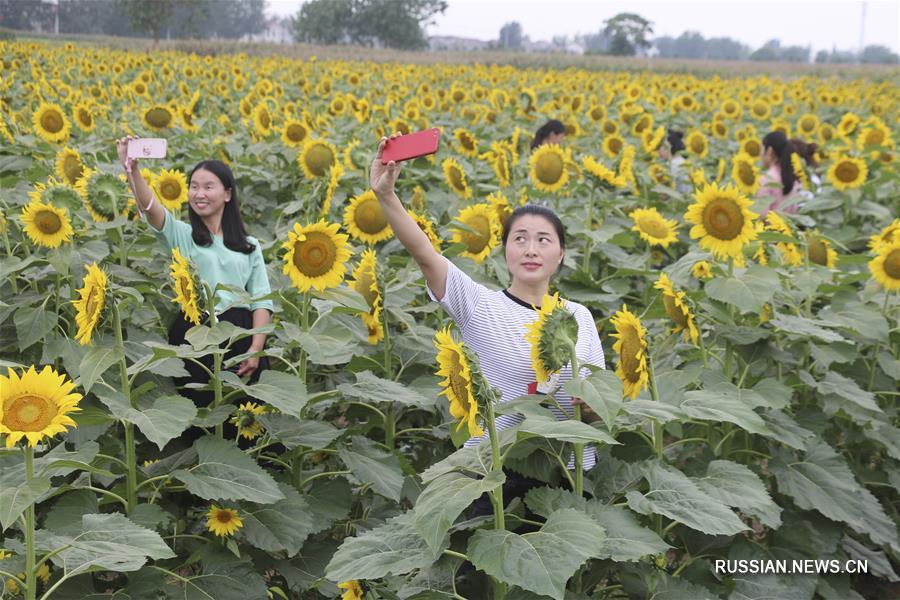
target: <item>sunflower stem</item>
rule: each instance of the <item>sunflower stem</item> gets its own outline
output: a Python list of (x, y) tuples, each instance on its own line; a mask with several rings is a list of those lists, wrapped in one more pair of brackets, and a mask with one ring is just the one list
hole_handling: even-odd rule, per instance
[[(213, 353), (213, 368), (211, 378), (214, 393), (213, 408), (220, 406), (223, 402), (223, 394), (222, 383), (220, 377), (224, 354), (218, 347)], [(218, 323), (218, 319), (215, 310), (215, 294), (207, 283), (203, 282), (208, 318), (210, 327), (215, 327)], [(224, 439), (224, 425), (221, 423), (215, 426), (215, 433), (217, 437)]]
[[(584, 443), (573, 443), (575, 478), (574, 493), (579, 497), (583, 497), (584, 480), (583, 465), (584, 447)], [(572, 379), (580, 378), (580, 372), (575, 345), (570, 339), (569, 346), (572, 374)], [(575, 421), (580, 423), (582, 419), (581, 409), (581, 405), (573, 402), (573, 417)]]
[[(134, 424), (123, 420), (125, 436), (124, 442), (125, 448), (126, 478), (126, 511), (129, 516), (137, 505), (137, 474), (134, 431)], [(119, 368), (121, 389), (127, 404), (133, 408), (130, 380), (127, 373), (127, 366), (124, 348), (124, 338), (122, 329), (121, 318), (117, 300), (113, 298), (112, 306), (113, 316), (113, 325), (116, 343), (120, 353)]]
[(590, 236), (592, 230), (593, 212), (595, 185), (591, 185), (588, 203), (587, 219), (586, 224), (588, 231), (585, 241), (585, 245), (583, 253), (583, 262), (582, 267), (585, 273), (589, 275), (591, 252), (592, 252), (593, 240)]
[[(653, 428), (653, 444), (655, 453), (658, 460), (662, 461), (664, 457), (663, 452), (663, 426), (654, 418), (652, 422)], [(650, 356), (648, 351), (647, 364), (649, 379), (649, 385), (651, 396), (654, 402), (659, 402), (659, 398), (652, 357)]]
[[(502, 473), (502, 457), (500, 452), (498, 436), (495, 423), (494, 402), (495, 400), (493, 390), (488, 392), (486, 400), (487, 423), (491, 446), (492, 456), (492, 460), (491, 473)], [(494, 512), (494, 521), (495, 529), (500, 530), (505, 530), (505, 506), (503, 496), (503, 488), (501, 483), (495, 489), (490, 492), (491, 499)]]
[[(26, 548), (25, 600), (35, 600), (37, 590), (37, 586), (35, 568), (35, 516), (34, 503), (30, 503), (25, 512), (25, 532), (24, 530)], [(29, 444), (24, 448), (25, 460), (26, 483), (30, 483), (34, 476), (34, 448)]]
[[(13, 256), (9, 242), (7, 230), (7, 227), (2, 227), (2, 233), (3, 241), (5, 250), (8, 257), (12, 258)], [(9, 279), (14, 294), (18, 294), (17, 275), (13, 274)]]
[[(304, 332), (308, 332), (309, 328), (309, 311), (310, 297), (308, 292), (304, 292), (302, 301), (300, 314), (301, 328)], [(299, 363), (300, 378), (305, 384), (307, 380), (307, 360), (308, 356), (305, 349), (301, 348)]]

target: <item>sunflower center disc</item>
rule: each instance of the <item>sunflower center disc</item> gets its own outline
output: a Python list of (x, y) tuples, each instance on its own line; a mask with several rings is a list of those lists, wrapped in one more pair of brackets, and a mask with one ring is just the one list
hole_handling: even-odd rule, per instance
[(843, 162), (836, 168), (836, 176), (838, 180), (844, 183), (851, 183), (855, 181), (859, 175), (859, 168), (853, 162)]
[(886, 257), (883, 268), (886, 274), (891, 278), (895, 280), (900, 280), (900, 249), (895, 249)]
[(176, 182), (168, 181), (160, 186), (160, 191), (164, 198), (171, 201), (176, 199), (180, 196), (181, 192), (180, 185)]
[(554, 153), (549, 153), (542, 156), (538, 161), (536, 165), (536, 173), (538, 178), (542, 183), (549, 184), (557, 183), (562, 175), (564, 166), (562, 158), (558, 155)]
[(451, 387), (457, 400), (467, 414), (470, 409), (469, 397), (467, 388), (468, 382), (465, 378), (460, 375), (462, 368), (458, 357), (454, 353), (453, 360), (453, 367), (449, 378)]
[(448, 178), (452, 187), (460, 191), (464, 191), (465, 187), (462, 179), (462, 175), (461, 170), (454, 166), (448, 170)]
[(334, 160), (333, 154), (329, 148), (321, 144), (317, 144), (309, 149), (306, 158), (306, 162), (307, 166), (312, 173), (317, 176), (323, 176), (327, 170), (333, 164)]
[(368, 234), (375, 234), (381, 232), (387, 225), (387, 221), (377, 199), (372, 199), (363, 201), (357, 208), (356, 213), (356, 225), (364, 232)]
[(663, 301), (666, 312), (669, 316), (679, 327), (683, 327), (687, 326), (687, 319), (682, 309), (676, 305), (674, 298), (668, 295), (663, 295)]
[(48, 235), (57, 233), (61, 229), (62, 225), (61, 220), (57, 214), (51, 211), (44, 210), (38, 213), (34, 218), (34, 222), (38, 229), (44, 234)]
[(161, 108), (154, 108), (149, 111), (146, 117), (148, 122), (155, 127), (160, 128), (166, 128), (171, 124), (172, 117), (168, 110)]
[(490, 224), (488, 218), (482, 215), (476, 215), (469, 218), (465, 224), (476, 233), (465, 232), (463, 236), (464, 243), (467, 245), (467, 250), (472, 253), (477, 253), (483, 250), (490, 238)]
[(733, 200), (726, 198), (718, 198), (711, 201), (706, 207), (703, 214), (703, 224), (709, 235), (720, 240), (728, 241), (734, 239), (741, 233), (744, 223), (744, 218), (739, 206)]
[(333, 266), (336, 254), (336, 248), (333, 242), (327, 235), (320, 232), (311, 232), (306, 234), (306, 240), (296, 244), (293, 261), (298, 270), (308, 277), (318, 277), (328, 272)]
[(93, 122), (91, 113), (85, 109), (81, 109), (78, 111), (79, 121), (86, 127), (90, 127)]
[(41, 431), (49, 425), (58, 412), (54, 404), (45, 398), (26, 394), (13, 400), (11, 405), (7, 406), (5, 411), (4, 426), (13, 431)]
[(827, 266), (827, 248), (824, 242), (818, 239), (808, 241), (808, 255), (810, 262), (823, 266)]
[(67, 156), (63, 165), (63, 169), (66, 179), (73, 184), (83, 175), (83, 166), (79, 159), (74, 156)]
[(743, 161), (739, 163), (738, 174), (741, 181), (744, 185), (748, 186), (752, 186), (755, 182), (755, 176), (752, 167), (749, 163)]
[(58, 133), (63, 129), (63, 122), (62, 115), (55, 111), (47, 111), (42, 116), (40, 121), (42, 128), (53, 134)]
[(306, 134), (306, 130), (302, 126), (295, 124), (288, 126), (286, 134), (288, 138), (293, 142), (301, 142), (305, 138)]
[(669, 232), (667, 227), (660, 219), (651, 217), (644, 217), (639, 220), (638, 225), (641, 230), (653, 237), (661, 239), (667, 237)]
[(640, 363), (637, 355), (641, 348), (638, 332), (632, 327), (628, 327), (622, 333), (622, 350), (620, 358), (623, 369), (626, 377), (629, 381), (634, 382), (638, 381), (640, 377), (639, 369)]

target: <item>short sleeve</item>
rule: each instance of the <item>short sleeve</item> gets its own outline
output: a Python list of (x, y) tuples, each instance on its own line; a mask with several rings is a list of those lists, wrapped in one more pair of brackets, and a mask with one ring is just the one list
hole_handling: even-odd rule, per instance
[[(253, 297), (265, 296), (271, 293), (271, 290), (261, 249), (259, 242), (255, 240), (250, 241), (255, 244), (255, 248), (251, 256), (251, 269), (249, 278), (246, 287), (247, 292)], [(274, 306), (271, 300), (267, 299), (251, 302), (250, 307), (251, 311), (262, 307), (274, 313)]]
[(170, 211), (164, 208), (164, 220), (162, 229), (158, 230), (148, 222), (148, 226), (157, 238), (169, 251), (176, 246), (185, 251), (190, 247), (192, 231), (190, 225), (174, 218)]
[(426, 290), (430, 298), (440, 304), (453, 318), (459, 327), (463, 328), (476, 308), (483, 295), (489, 291), (486, 287), (476, 282), (454, 264), (445, 257), (441, 258), (447, 261), (448, 269), (444, 297), (439, 301), (426, 283)]

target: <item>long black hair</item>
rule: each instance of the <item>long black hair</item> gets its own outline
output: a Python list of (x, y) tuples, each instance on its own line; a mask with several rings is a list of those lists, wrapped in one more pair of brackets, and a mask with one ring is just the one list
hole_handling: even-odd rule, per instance
[[(230, 168), (220, 160), (203, 160), (193, 168), (188, 177), (189, 183), (195, 172), (202, 169), (210, 172), (220, 180), (226, 190), (231, 192), (230, 201), (225, 203), (222, 218), (222, 229), (224, 245), (231, 250), (249, 255), (255, 250), (255, 246), (248, 241), (246, 231), (241, 216), (238, 196), (234, 176)], [(192, 229), (192, 238), (196, 244), (206, 247), (212, 245), (212, 235), (204, 222), (189, 204), (189, 218)]]
[(796, 177), (791, 162), (791, 154), (795, 151), (793, 147), (789, 142), (785, 134), (780, 129), (769, 133), (763, 138), (762, 143), (764, 148), (772, 148), (779, 161), (783, 194), (788, 195), (792, 191)]
[(683, 141), (684, 132), (678, 130), (668, 129), (666, 138), (670, 147), (670, 152), (673, 157), (680, 152), (685, 150), (685, 145)]
[(540, 127), (536, 132), (531, 145), (532, 150), (543, 144), (547, 137), (551, 134), (558, 134), (565, 133), (566, 129), (564, 124), (560, 121), (555, 119), (552, 119)]
[(536, 204), (528, 203), (528, 204), (517, 206), (512, 212), (503, 225), (501, 238), (503, 247), (505, 247), (513, 225), (518, 219), (525, 215), (534, 215), (542, 217), (548, 220), (553, 226), (558, 237), (561, 248), (564, 250), (566, 245), (565, 240), (565, 231), (564, 226), (560, 219), (553, 210), (545, 206)]

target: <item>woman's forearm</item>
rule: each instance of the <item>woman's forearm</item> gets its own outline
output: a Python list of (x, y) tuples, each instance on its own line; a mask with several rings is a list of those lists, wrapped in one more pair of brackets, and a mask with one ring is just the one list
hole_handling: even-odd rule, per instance
[[(271, 315), (268, 309), (258, 308), (252, 312), (252, 325), (254, 329), (261, 327), (267, 324), (271, 321)], [(253, 334), (250, 347), (250, 351), (256, 352), (264, 349), (266, 337), (266, 334), (262, 333)]]

